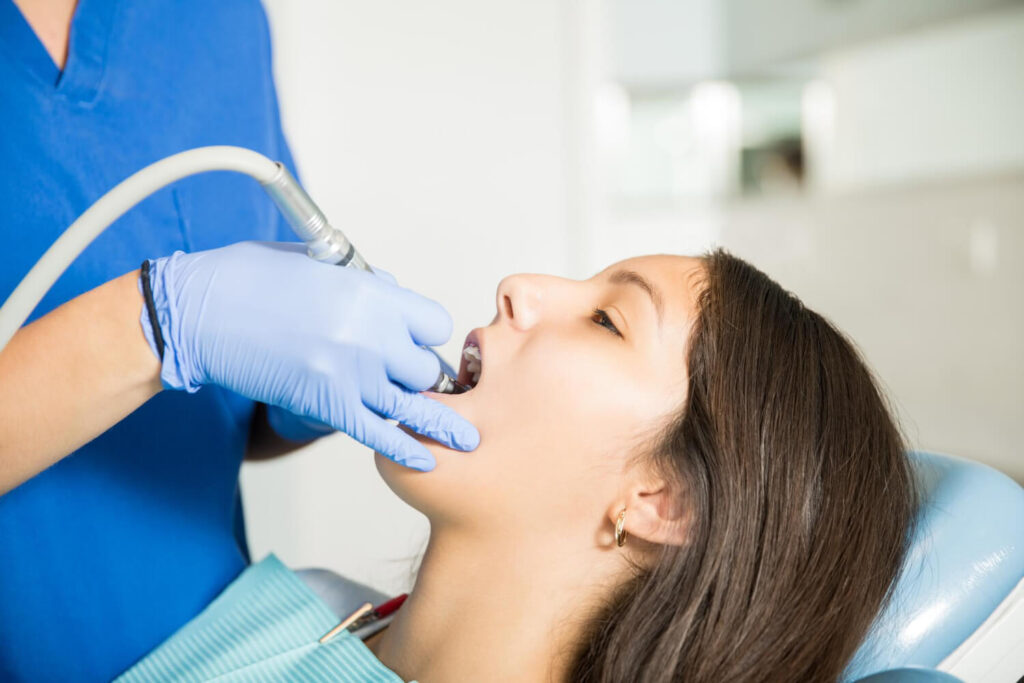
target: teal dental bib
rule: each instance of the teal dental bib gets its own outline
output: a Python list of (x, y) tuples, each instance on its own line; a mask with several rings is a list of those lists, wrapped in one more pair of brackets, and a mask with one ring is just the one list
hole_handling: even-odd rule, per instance
[(203, 612), (118, 678), (116, 683), (132, 683), (144, 681), (292, 681), (360, 683), (405, 683), (399, 676), (384, 666), (357, 637), (345, 630), (322, 645), (317, 641), (341, 620), (290, 570), (272, 554), (249, 567), (216, 598)]

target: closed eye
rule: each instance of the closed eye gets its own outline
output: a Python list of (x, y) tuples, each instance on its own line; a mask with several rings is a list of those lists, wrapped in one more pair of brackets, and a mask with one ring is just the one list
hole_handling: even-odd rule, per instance
[(612, 333), (621, 338), (622, 334), (610, 319), (605, 311), (599, 308), (595, 308), (590, 319), (600, 326), (604, 327)]

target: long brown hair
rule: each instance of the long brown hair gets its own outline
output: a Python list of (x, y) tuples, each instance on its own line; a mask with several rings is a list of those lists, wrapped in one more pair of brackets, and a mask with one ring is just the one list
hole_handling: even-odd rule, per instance
[(831, 324), (750, 264), (720, 250), (704, 256), (705, 281), (687, 354), (689, 392), (685, 404), (648, 457), (675, 484), (688, 512), (688, 540), (683, 547), (663, 547), (659, 561), (637, 570), (598, 613), (569, 673), (573, 683), (784, 681), (834, 681), (839, 678), (887, 598), (904, 558), (916, 500), (903, 438), (872, 375), (850, 342)]

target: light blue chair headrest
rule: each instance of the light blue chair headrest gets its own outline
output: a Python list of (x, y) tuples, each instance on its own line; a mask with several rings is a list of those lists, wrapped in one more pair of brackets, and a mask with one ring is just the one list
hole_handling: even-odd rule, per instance
[(905, 667), (934, 668), (975, 631), (1024, 577), (1024, 489), (1008, 477), (989, 467), (959, 458), (922, 453), (911, 453), (921, 497), (917, 528), (905, 566), (889, 605), (884, 609), (846, 672), (849, 681), (880, 672)]

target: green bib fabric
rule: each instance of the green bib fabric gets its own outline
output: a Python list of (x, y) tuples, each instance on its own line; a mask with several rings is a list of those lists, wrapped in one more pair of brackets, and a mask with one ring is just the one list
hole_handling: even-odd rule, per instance
[(117, 683), (161, 681), (221, 681), (292, 681), (360, 683), (405, 683), (399, 676), (384, 666), (358, 638), (344, 631), (322, 645), (317, 640), (341, 620), (299, 578), (272, 554), (262, 561), (249, 567), (216, 598), (204, 611), (117, 679)]

